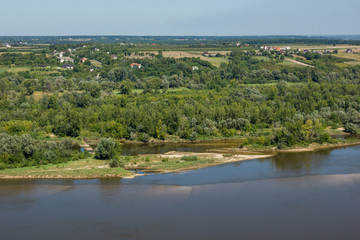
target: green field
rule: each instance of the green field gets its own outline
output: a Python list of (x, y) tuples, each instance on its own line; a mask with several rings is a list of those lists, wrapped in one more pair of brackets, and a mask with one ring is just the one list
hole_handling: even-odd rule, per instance
[(0, 67), (0, 73), (7, 72), (16, 73), (24, 71), (29, 71), (30, 69), (30, 67)]
[(0, 170), (0, 177), (4, 177), (9, 176), (13, 177), (38, 178), (87, 178), (110, 177), (128, 177), (134, 175), (129, 171), (125, 170), (122, 168), (109, 168), (109, 161), (101, 160), (97, 160), (91, 158), (87, 159), (69, 162), (60, 164), (50, 164), (42, 166), (30, 167), (12, 169)]

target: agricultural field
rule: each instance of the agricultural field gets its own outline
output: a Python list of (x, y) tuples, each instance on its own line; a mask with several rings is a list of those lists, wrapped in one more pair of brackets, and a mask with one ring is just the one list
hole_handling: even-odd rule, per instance
[(31, 69), (28, 67), (0, 67), (0, 73), (6, 72), (15, 73), (21, 72), (24, 71), (28, 71)]
[[(203, 51), (163, 51), (162, 53), (163, 57), (180, 59), (178, 58), (193, 58), (191, 57), (199, 58), (206, 61), (210, 62), (214, 66), (218, 67), (223, 63), (229, 63), (228, 57), (226, 57), (226, 55), (230, 55), (231, 51), (208, 51), (209, 54), (215, 54), (219, 53), (225, 56), (225, 57), (207, 57), (203, 56)], [(148, 54), (153, 54), (158, 55), (158, 51), (148, 51), (144, 52), (138, 52), (138, 53), (137, 55), (133, 54), (128, 58), (144, 58), (149, 57), (151, 56)], [(139, 54), (144, 54), (143, 56)]]

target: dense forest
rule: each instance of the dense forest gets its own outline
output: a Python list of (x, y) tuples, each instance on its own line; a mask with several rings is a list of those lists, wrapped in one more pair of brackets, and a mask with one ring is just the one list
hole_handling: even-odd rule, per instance
[[(51, 143), (50, 135), (77, 141), (84, 138), (99, 137), (145, 142), (160, 141), (171, 141), (225, 138), (245, 138), (243, 145), (271, 146), (282, 148), (315, 142), (321, 143), (334, 141), (329, 134), (328, 129), (344, 129), (349, 133), (358, 133), (360, 125), (360, 65), (343, 65), (348, 59), (337, 57), (335, 53), (328, 54), (293, 52), (280, 53), (274, 51), (265, 53), (255, 45), (231, 51), (226, 55), (218, 54), (216, 58), (225, 58), (229, 62), (216, 67), (210, 62), (198, 57), (171, 58), (163, 56), (163, 51), (152, 52), (118, 44), (67, 44), (50, 45), (48, 50), (35, 51), (29, 54), (7, 53), (0, 54), (0, 66), (11, 69), (15, 67), (29, 67), (23, 71), (0, 71), (0, 158), (1, 168), (43, 164), (50, 162), (60, 162), (83, 157), (80, 153), (72, 152), (70, 142)], [(312, 64), (312, 67), (281, 66), (285, 55)], [(60, 54), (72, 59), (71, 68), (63, 69)], [(258, 58), (259, 52), (264, 53)]]

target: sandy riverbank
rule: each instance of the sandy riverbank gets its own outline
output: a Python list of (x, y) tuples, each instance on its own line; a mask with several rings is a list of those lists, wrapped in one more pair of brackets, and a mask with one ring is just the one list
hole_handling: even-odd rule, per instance
[[(253, 150), (236, 148), (230, 148), (212, 149), (211, 152), (181, 152), (173, 151), (162, 154), (142, 155), (129, 157), (125, 156), (120, 157), (120, 161), (124, 162), (124, 168), (110, 168), (108, 161), (98, 160), (91, 158), (84, 160), (76, 161), (63, 164), (51, 164), (42, 166), (13, 169), (0, 170), (0, 179), (83, 179), (106, 178), (134, 178), (141, 175), (130, 170), (139, 170), (150, 173), (158, 173), (179, 172), (209, 167), (222, 164), (271, 157), (279, 153), (286, 152), (309, 152), (324, 149), (330, 149), (351, 146), (360, 144), (360, 140), (351, 142), (343, 142), (335, 144), (312, 144), (307, 147), (303, 147), (277, 150), (278, 149), (266, 148)], [(185, 159), (192, 156), (197, 158), (193, 160)]]

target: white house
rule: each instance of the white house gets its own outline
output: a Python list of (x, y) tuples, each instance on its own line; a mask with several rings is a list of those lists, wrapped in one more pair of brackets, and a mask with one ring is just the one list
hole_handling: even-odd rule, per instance
[(61, 63), (66, 62), (72, 62), (73, 64), (74, 61), (75, 60), (69, 57), (60, 57), (59, 59)]

